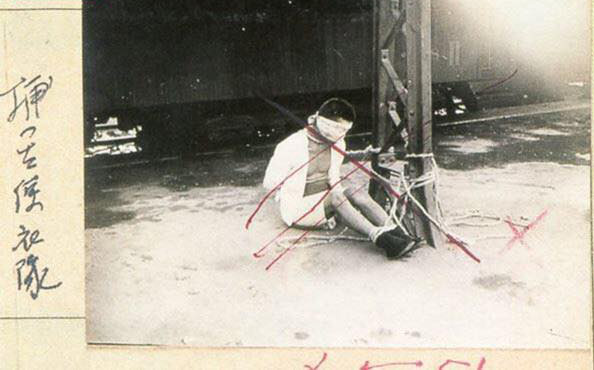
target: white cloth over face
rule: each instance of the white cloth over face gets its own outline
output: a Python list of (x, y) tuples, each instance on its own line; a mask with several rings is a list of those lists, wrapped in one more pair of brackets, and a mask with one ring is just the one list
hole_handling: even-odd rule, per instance
[(335, 142), (344, 137), (349, 130), (352, 126), (352, 122), (339, 122), (331, 120), (322, 116), (316, 116), (315, 120), (315, 124), (320, 134), (332, 142)]
[[(284, 182), (277, 193), (275, 198), (280, 204), (280, 211), (282, 219), (288, 226), (292, 226), (296, 220), (300, 218), (303, 214), (303, 196), (305, 188), (308, 165), (306, 164), (309, 160), (308, 147), (307, 129), (302, 129), (288, 137), (280, 143), (277, 146), (266, 170), (263, 185), (267, 190), (271, 190), (284, 180)], [(330, 186), (340, 181), (340, 168), (344, 159), (343, 155), (332, 149), (331, 154), (331, 163), (329, 171)], [(343, 138), (334, 144), (344, 151), (347, 146)], [(289, 178), (285, 180), (285, 178), (302, 165), (305, 165)], [(335, 187), (333, 191), (342, 191), (340, 184)], [(323, 210), (323, 202), (318, 206)]]

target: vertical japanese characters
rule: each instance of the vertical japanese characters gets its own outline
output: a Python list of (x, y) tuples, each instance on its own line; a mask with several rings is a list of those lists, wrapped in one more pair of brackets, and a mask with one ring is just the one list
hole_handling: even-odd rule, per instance
[(14, 200), (12, 212), (20, 216), (18, 229), (14, 231), (15, 238), (10, 242), (15, 259), (14, 268), (17, 290), (27, 292), (32, 299), (37, 299), (42, 291), (56, 289), (62, 285), (62, 281), (57, 281), (51, 276), (49, 267), (44, 266), (38, 254), (38, 250), (44, 247), (46, 242), (41, 231), (33, 226), (41, 213), (46, 211), (43, 198), (43, 179), (39, 174), (36, 140), (43, 131), (43, 125), (41, 117), (41, 104), (53, 85), (53, 78), (49, 76), (45, 77), (38, 75), (32, 78), (23, 77), (9, 89), (0, 93), (0, 103), (9, 105), (9, 114), (4, 118), (11, 134), (17, 135), (17, 149), (13, 157), (8, 157), (8, 161), (18, 161), (18, 170), (11, 174), (9, 181), (14, 181), (14, 186), (11, 194)]

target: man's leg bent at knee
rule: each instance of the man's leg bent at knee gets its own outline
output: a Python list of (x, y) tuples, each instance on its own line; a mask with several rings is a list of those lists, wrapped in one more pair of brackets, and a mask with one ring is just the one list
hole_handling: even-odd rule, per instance
[(354, 207), (360, 211), (370, 222), (376, 226), (381, 226), (385, 224), (389, 216), (383, 208), (365, 191), (355, 191), (351, 188), (347, 188), (344, 192), (345, 195)]
[(376, 227), (354, 207), (344, 193), (344, 189), (342, 187), (338, 187), (329, 194), (330, 204), (334, 212), (340, 219), (343, 222), (349, 227), (365, 235), (369, 236)]
[[(410, 252), (414, 247), (415, 243), (409, 243), (391, 234), (389, 230), (385, 227), (374, 225), (356, 208), (352, 205), (343, 188), (333, 190), (329, 195), (331, 205), (335, 213), (348, 227), (368, 236), (373, 243), (385, 250), (389, 258), (398, 258)], [(362, 197), (359, 201), (363, 202), (366, 200)], [(376, 203), (370, 198), (370, 202)], [(388, 218), (387, 213), (384, 217)]]

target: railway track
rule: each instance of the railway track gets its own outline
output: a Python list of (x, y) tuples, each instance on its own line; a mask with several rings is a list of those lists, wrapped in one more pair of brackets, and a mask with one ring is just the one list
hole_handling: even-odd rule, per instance
[[(496, 121), (503, 121), (530, 116), (544, 116), (552, 114), (574, 111), (588, 111), (591, 107), (591, 101), (585, 99), (527, 105), (514, 107), (497, 108), (480, 112), (472, 112), (465, 115), (459, 120), (436, 122), (434, 127), (437, 131), (450, 127), (459, 127)], [(144, 165), (149, 163), (168, 162), (182, 159), (182, 155), (176, 154), (161, 156), (153, 156), (148, 153), (144, 153), (135, 141), (136, 137), (125, 131), (120, 136), (108, 137), (93, 144), (118, 146), (123, 143), (136, 146), (138, 150), (128, 153), (110, 154), (106, 152), (102, 155), (88, 155), (85, 159), (86, 168), (92, 170)], [(207, 158), (212, 156), (232, 154), (239, 149), (246, 149), (245, 145), (240, 145), (233, 147), (223, 148), (216, 150), (192, 153), (191, 158)], [(357, 146), (366, 146), (372, 136), (370, 131), (349, 135), (350, 142)], [(273, 149), (278, 140), (270, 140), (270, 142), (248, 146), (247, 150), (256, 151)], [(97, 129), (115, 129), (118, 127), (111, 124)]]

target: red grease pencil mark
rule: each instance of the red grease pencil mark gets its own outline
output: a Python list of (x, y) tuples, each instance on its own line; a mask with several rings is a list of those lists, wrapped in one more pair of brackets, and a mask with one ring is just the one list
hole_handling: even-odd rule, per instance
[[(345, 180), (353, 174), (359, 169), (355, 168), (330, 187), (320, 199), (305, 213), (293, 222), (296, 224), (298, 223), (314, 211), (338, 184)], [(279, 238), (287, 232), (292, 227), (288, 226), (283, 231), (278, 234), (271, 240), (263, 246), (263, 247), (253, 254), (254, 258), (260, 258), (264, 256), (262, 253), (273, 243)]]
[[(331, 148), (340, 153), (352, 163), (359, 169), (360, 169), (370, 177), (376, 180), (392, 195), (398, 199), (400, 198), (400, 194), (395, 191), (389, 183), (380, 178), (371, 171), (363, 166), (360, 162), (349, 156), (346, 152), (332, 144), (331, 143)], [(449, 233), (445, 233), (445, 234), (450, 242), (457, 246), (466, 254), (471, 258), (478, 263), (480, 263), (480, 260), (464, 246), (463, 242), (457, 239)], [(329, 141), (312, 128), (309, 126), (305, 126), (313, 135), (317, 137), (321, 140), (328, 143)]]
[[(400, 195), (392, 188), (389, 182), (385, 181), (363, 166), (360, 162), (349, 156), (346, 152), (339, 148), (330, 141), (320, 134), (313, 128), (308, 125), (303, 123), (302, 120), (280, 105), (264, 97), (260, 96), (263, 100), (287, 116), (295, 122), (305, 127), (310, 133), (321, 141), (330, 145), (332, 149), (341, 154), (359, 169), (366, 173), (369, 177), (374, 179), (380, 183), (390, 194), (399, 199)], [(466, 254), (480, 264), (480, 260), (475, 256), (464, 246), (463, 242), (457, 239), (449, 233), (444, 232), (450, 242), (451, 242), (457, 246)], [(258, 251), (253, 255), (257, 258)], [(508, 78), (509, 80), (513, 75)], [(427, 123), (431, 122), (430, 119)]]
[(483, 357), (482, 357), (477, 368), (477, 370), (483, 370), (484, 366), (486, 362), (486, 359)]
[(530, 248), (529, 247), (523, 239), (522, 232), (521, 232), (516, 228), (514, 223), (509, 219), (505, 220), (504, 221), (511, 229), (514, 234), (514, 235), (513, 239), (509, 241), (505, 249), (509, 249), (515, 241), (518, 241), (523, 245), (528, 248)]
[(528, 225), (523, 227), (523, 230), (519, 231), (515, 226), (510, 219), (505, 220), (506, 224), (508, 225), (514, 234), (514, 236), (509, 241), (504, 249), (500, 253), (510, 249), (517, 242), (519, 242), (527, 247), (528, 247), (524, 240), (526, 233), (536, 227), (539, 222), (547, 215), (548, 211), (549, 210), (545, 210), (532, 222)]
[(397, 362), (389, 363), (374, 365), (370, 365), (368, 360), (360, 367), (360, 370), (368, 370), (393, 366), (404, 365), (414, 366), (418, 367), (422, 367), (423, 366), (423, 362), (422, 361), (410, 362)]
[(477, 257), (464, 246), (460, 241), (456, 239), (452, 236), (448, 234), (446, 234), (449, 243), (452, 243), (459, 247), (460, 249), (472, 259), (478, 263), (482, 261)]
[(492, 89), (501, 85), (505, 83), (515, 76), (518, 72), (519, 70), (517, 67), (516, 70), (510, 75), (502, 80), (499, 81), (494, 84), (487, 87), (477, 92), (476, 93), (476, 94), (480, 94), (488, 90)]
[[(329, 146), (328, 144), (324, 149), (317, 153), (311, 158), (292, 172), (288, 175), (278, 184), (265, 195), (260, 201), (256, 208), (253, 212), (249, 217), (245, 225), (245, 228), (248, 229), (253, 220), (253, 219), (262, 207), (263, 205), (270, 197), (276, 191), (282, 187), (286, 181), (310, 163), (324, 152)], [(339, 139), (341, 141), (344, 136)]]
[[(305, 236), (309, 234), (312, 230), (307, 230), (300, 235), (299, 238), (292, 242), (290, 246), (286, 248), (280, 253), (277, 256), (265, 269), (267, 271), (277, 262), (285, 255), (292, 250), (296, 248), (296, 246)], [(313, 228), (315, 228), (321, 224), (327, 218), (323, 217), (314, 224)], [(361, 190), (365, 188), (367, 184), (363, 184), (363, 185), (356, 189), (352, 194), (354, 194)], [(344, 198), (336, 207), (336, 209), (340, 208), (348, 199)]]
[(323, 356), (319, 363), (314, 367), (313, 367), (309, 365), (304, 365), (305, 368), (309, 370), (319, 370), (320, 365), (326, 360), (328, 356), (326, 352), (325, 353), (324, 351)]
[[(448, 360), (439, 366), (438, 370), (444, 370), (448, 365), (453, 364), (462, 365), (467, 366), (467, 367), (471, 365), (470, 363), (466, 362), (459, 361), (453, 360), (448, 359)], [(480, 363), (479, 366), (481, 366)]]

